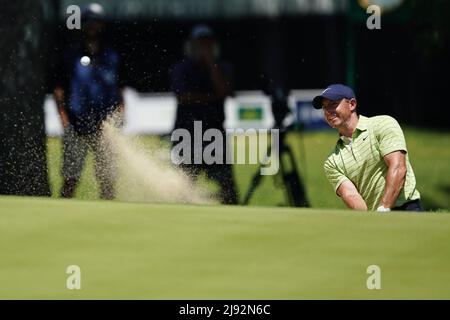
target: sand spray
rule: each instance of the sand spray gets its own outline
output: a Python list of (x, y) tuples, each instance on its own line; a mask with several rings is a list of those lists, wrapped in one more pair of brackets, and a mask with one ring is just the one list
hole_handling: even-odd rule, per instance
[(202, 187), (197, 185), (180, 169), (173, 164), (170, 159), (170, 147), (157, 144), (151, 146), (145, 145), (138, 138), (125, 135), (117, 125), (117, 116), (112, 116), (104, 124), (102, 139), (102, 143), (107, 144), (115, 157), (118, 174), (116, 186), (118, 200), (127, 201), (173, 203), (208, 204), (213, 204), (217, 202), (209, 191)]

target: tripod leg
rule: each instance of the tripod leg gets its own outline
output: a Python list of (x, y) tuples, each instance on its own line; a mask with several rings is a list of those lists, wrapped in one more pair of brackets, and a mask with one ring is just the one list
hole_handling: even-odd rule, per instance
[[(282, 150), (280, 165), (283, 169), (282, 171), (282, 175), (286, 190), (288, 199), (291, 206), (300, 207), (308, 207), (309, 205), (306, 195), (305, 187), (304, 186), (299, 173), (297, 169), (295, 159), (292, 150), (289, 145), (284, 145)], [(283, 162), (284, 157), (288, 157), (289, 167), (291, 168), (288, 173)]]
[(249, 188), (243, 201), (244, 206), (245, 205), (248, 205), (249, 202), (254, 193), (254, 192), (261, 182), (262, 176), (260, 173), (260, 169), (258, 169), (258, 170), (254, 175), (252, 179), (251, 184)]
[[(256, 189), (260, 184), (262, 179), (261, 170), (261, 164), (258, 168), (258, 169), (253, 176), (250, 186), (244, 198), (243, 203), (244, 205), (248, 205), (248, 204)], [(269, 146), (268, 149), (268, 154), (270, 154), (272, 149), (271, 150), (271, 146)]]

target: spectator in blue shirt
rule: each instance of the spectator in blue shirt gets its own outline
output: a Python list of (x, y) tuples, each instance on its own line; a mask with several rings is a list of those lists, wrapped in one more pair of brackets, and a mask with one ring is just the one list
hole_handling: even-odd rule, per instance
[[(114, 199), (114, 184), (116, 176), (114, 151), (106, 139), (102, 138), (102, 123), (112, 114), (117, 111), (121, 113), (124, 107), (119, 78), (119, 54), (102, 40), (103, 22), (103, 8), (97, 4), (90, 4), (82, 10), (82, 38), (80, 43), (73, 43), (65, 52), (60, 65), (59, 75), (54, 92), (55, 98), (64, 129), (63, 144), (63, 162), (62, 173), (64, 180), (61, 192), (61, 197), (73, 197), (76, 186), (80, 178), (84, 162), (89, 148), (93, 151), (95, 159), (95, 173), (100, 186), (100, 196), (104, 199)], [(83, 56), (87, 56), (91, 59), (89, 65), (83, 65), (80, 60)]]

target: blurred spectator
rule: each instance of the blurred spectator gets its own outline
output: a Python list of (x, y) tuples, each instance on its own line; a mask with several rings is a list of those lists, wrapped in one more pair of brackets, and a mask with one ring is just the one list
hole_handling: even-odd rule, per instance
[[(61, 60), (57, 82), (54, 91), (55, 98), (64, 129), (63, 144), (63, 158), (62, 175), (64, 180), (61, 192), (62, 197), (73, 197), (76, 186), (80, 178), (84, 162), (89, 148), (93, 151), (95, 159), (95, 174), (100, 186), (102, 199), (114, 199), (114, 185), (116, 177), (114, 156), (112, 149), (102, 137), (102, 124), (107, 117), (118, 110), (122, 113), (124, 108), (122, 93), (119, 87), (119, 57), (117, 52), (106, 44), (102, 35), (104, 27), (103, 8), (97, 4), (91, 4), (82, 9), (82, 26), (81, 41), (70, 44)], [(80, 59), (85, 56), (90, 57), (90, 63), (82, 64)]]
[[(210, 128), (215, 128), (221, 130), (225, 136), (225, 132), (223, 128), (224, 117), (224, 99), (233, 92), (232, 77), (232, 67), (229, 63), (219, 60), (219, 45), (212, 29), (204, 25), (198, 25), (192, 30), (185, 47), (185, 58), (174, 66), (171, 73), (172, 88), (177, 97), (178, 105), (175, 125), (175, 129), (182, 128), (187, 129), (193, 138), (194, 121), (201, 121), (203, 132)], [(205, 171), (208, 178), (218, 182), (221, 188), (221, 201), (226, 204), (237, 204), (238, 200), (231, 165), (225, 163), (225, 158), (222, 164), (184, 164), (180, 166), (195, 180), (201, 171)], [(226, 153), (225, 142), (224, 138), (224, 158)]]

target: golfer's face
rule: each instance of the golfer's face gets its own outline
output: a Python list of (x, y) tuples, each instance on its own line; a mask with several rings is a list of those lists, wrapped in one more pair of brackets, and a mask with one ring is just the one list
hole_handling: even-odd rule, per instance
[(323, 108), (324, 116), (328, 124), (333, 128), (338, 128), (350, 118), (351, 114), (351, 104), (349, 99), (345, 99), (334, 101), (327, 99), (323, 99)]

